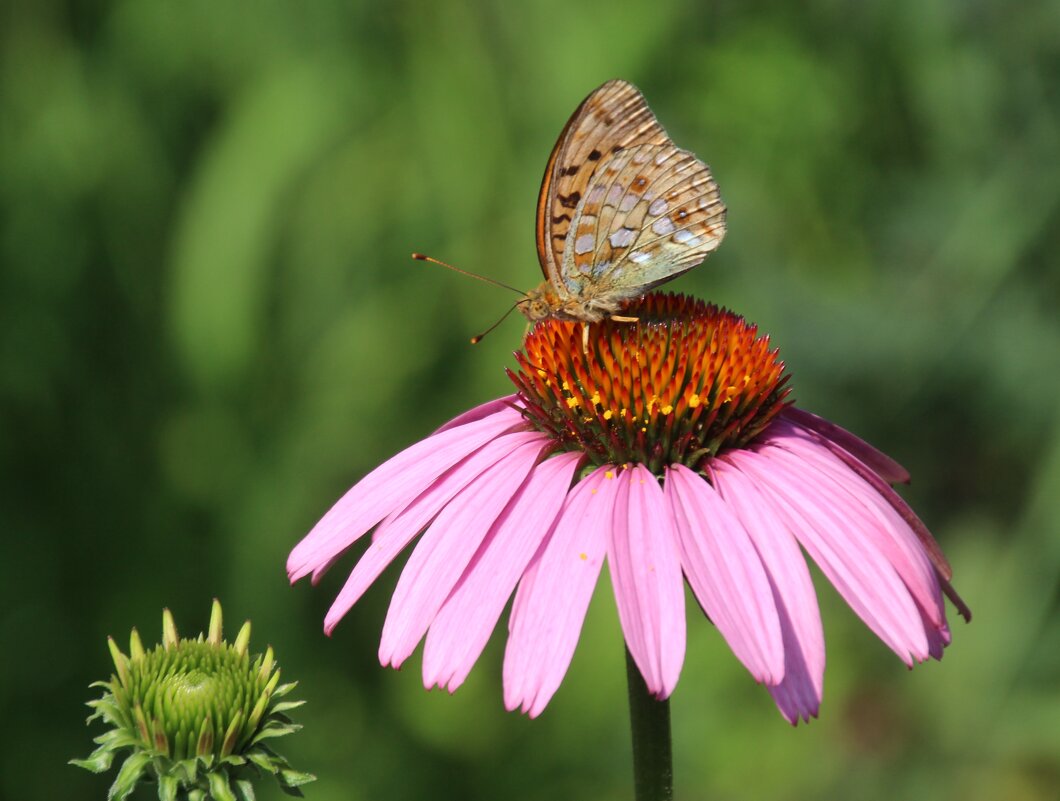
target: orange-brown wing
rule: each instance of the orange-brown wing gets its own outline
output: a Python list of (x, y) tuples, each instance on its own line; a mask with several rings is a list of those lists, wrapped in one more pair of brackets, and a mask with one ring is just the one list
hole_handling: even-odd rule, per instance
[(601, 163), (573, 217), (570, 242), (559, 271), (565, 287), (572, 297), (601, 301), (604, 305), (635, 297), (699, 264), (720, 245), (725, 233), (725, 209), (709, 167), (691, 153), (669, 144), (633, 146)]
[(565, 245), (575, 211), (601, 161), (607, 161), (616, 152), (640, 144), (672, 144), (637, 88), (623, 80), (611, 80), (593, 91), (574, 112), (561, 134), (547, 164), (538, 201), (536, 234), (538, 254), (543, 273), (558, 294), (569, 296), (561, 275)]

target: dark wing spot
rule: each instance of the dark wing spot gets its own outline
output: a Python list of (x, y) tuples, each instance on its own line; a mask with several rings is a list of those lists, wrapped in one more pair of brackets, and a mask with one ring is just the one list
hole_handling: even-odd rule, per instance
[(565, 221), (570, 223), (571, 219), (571, 216), (565, 213), (557, 216), (553, 215), (551, 219), (553, 225), (557, 225)]
[(580, 166), (579, 164), (574, 164), (561, 171), (561, 175), (572, 176), (578, 173)]
[(687, 210), (683, 209), (679, 209), (676, 216), (678, 220), (684, 220), (688, 215)]
[(602, 155), (600, 151), (594, 148), (588, 155), (588, 161), (596, 161), (600, 159)]
[(568, 195), (557, 195), (557, 198), (562, 206), (566, 208), (576, 208), (577, 205), (581, 198), (580, 192), (576, 191)]

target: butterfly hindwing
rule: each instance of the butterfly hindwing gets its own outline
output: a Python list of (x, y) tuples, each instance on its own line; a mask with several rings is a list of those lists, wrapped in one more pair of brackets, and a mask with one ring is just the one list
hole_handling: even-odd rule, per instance
[(725, 209), (708, 166), (693, 155), (668, 142), (660, 145), (645, 144), (618, 151), (596, 169), (572, 217), (568, 245), (562, 255), (560, 278), (567, 293), (584, 299), (599, 297), (615, 301), (633, 297), (693, 267), (718, 247), (725, 232)]

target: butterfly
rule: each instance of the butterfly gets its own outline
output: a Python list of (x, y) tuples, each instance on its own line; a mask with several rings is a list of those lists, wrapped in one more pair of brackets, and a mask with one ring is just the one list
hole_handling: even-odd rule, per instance
[(678, 148), (663, 129), (638, 89), (624, 80), (611, 80), (593, 91), (577, 108), (562, 131), (547, 164), (538, 200), (536, 234), (537, 250), (545, 280), (516, 305), (531, 323), (548, 318), (583, 322), (583, 339), (587, 344), (588, 324), (608, 318), (631, 323), (637, 319), (619, 315), (625, 302), (639, 297), (654, 287), (692, 269), (719, 247), (725, 232), (726, 211), (709, 166), (688, 151)]

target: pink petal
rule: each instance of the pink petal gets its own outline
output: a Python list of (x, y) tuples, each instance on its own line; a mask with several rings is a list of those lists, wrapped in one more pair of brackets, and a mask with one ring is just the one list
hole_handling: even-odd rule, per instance
[(286, 566), (292, 583), (314, 570), (325, 568), (343, 551), (386, 516), (406, 505), (429, 486), (439, 475), (490, 440), (509, 429), (524, 422), (517, 410), (506, 408), (474, 422), (431, 436), (412, 445), (372, 471), (346, 493), (291, 552)]
[(534, 440), (518, 447), (485, 472), (442, 510), (415, 548), (398, 581), (384, 625), (379, 655), (382, 664), (397, 667), (409, 656), (425, 633), (486, 535), (526, 478), (549, 440), (539, 434)]
[(532, 718), (541, 713), (558, 688), (570, 664), (606, 552), (607, 533), (611, 528), (618, 489), (614, 466), (603, 466), (578, 482), (568, 495), (563, 507), (542, 547), (532, 560), (519, 584), (509, 621), (510, 636), (506, 648), (503, 672), (505, 706), (509, 711), (520, 708)]
[(908, 471), (893, 459), (838, 425), (804, 410), (789, 405), (780, 416), (816, 433), (829, 442), (849, 453), (870, 468), (881, 478), (890, 483), (908, 483), (910, 479)]
[(714, 488), (699, 475), (680, 464), (667, 469), (665, 480), (665, 491), (673, 510), (684, 572), (700, 604), (736, 655), (758, 681), (774, 685), (782, 680), (784, 673), (784, 651), (781, 631), (772, 589), (762, 563), (746, 530)]
[(675, 687), (684, 658), (686, 641), (684, 591), (673, 516), (659, 482), (646, 467), (639, 464), (619, 474), (619, 495), (608, 545), (608, 556), (617, 606), (626, 642), (650, 692), (660, 699), (668, 697)]
[(377, 527), (372, 543), (363, 554), (325, 617), (324, 631), (330, 635), (339, 621), (392, 561), (454, 497), (502, 458), (520, 446), (529, 442), (541, 442), (538, 432), (518, 431), (497, 437), (442, 475), (423, 493), (402, 510), (392, 514)]
[(791, 428), (790, 432), (782, 431), (770, 441), (788, 451), (798, 458), (812, 464), (842, 491), (856, 517), (857, 528), (871, 537), (897, 571), (911, 593), (922, 613), (933, 628), (945, 627), (945, 611), (937, 573), (916, 535), (888, 502), (871, 486), (826, 447), (797, 428)]
[(518, 581), (560, 512), (581, 456), (577, 453), (561, 453), (538, 464), (499, 518), (429, 629), (423, 657), (423, 674), (425, 687), (444, 686), (452, 693), (462, 684), (482, 651)]
[(449, 421), (434, 432), (436, 434), (479, 420), (505, 410), (521, 406), (521, 402), (517, 393), (483, 403), (465, 412)]
[(915, 534), (942, 578), (948, 580), (952, 578), (952, 569), (941, 548), (926, 526), (906, 503), (893, 489), (888, 482), (905, 479), (890, 477), (869, 466), (862, 460), (844, 449), (833, 447), (833, 443), (801, 425), (793, 425), (785, 421), (777, 421), (766, 430), (765, 436), (771, 440), (775, 434), (783, 436), (785, 432), (799, 432), (803, 436), (823, 443), (850, 468), (860, 476), (882, 496), (902, 518)]
[(756, 453), (744, 451), (729, 454), (726, 459), (758, 482), (777, 516), (796, 537), (858, 616), (907, 664), (928, 657), (928, 645), (921, 619), (909, 593), (890, 563), (877, 547), (871, 532), (851, 528), (857, 510), (838, 493), (833, 493), (810, 464), (775, 446)]
[(784, 678), (780, 684), (769, 688), (782, 714), (791, 723), (816, 717), (822, 696), (825, 653), (823, 630), (815, 593), (807, 566), (798, 545), (785, 526), (762, 497), (755, 483), (731, 465), (715, 458), (710, 466), (713, 483), (750, 536), (761, 559), (771, 584), (782, 633), (785, 657)]

